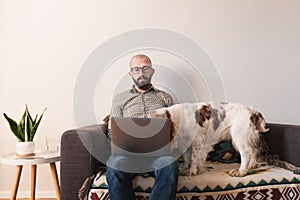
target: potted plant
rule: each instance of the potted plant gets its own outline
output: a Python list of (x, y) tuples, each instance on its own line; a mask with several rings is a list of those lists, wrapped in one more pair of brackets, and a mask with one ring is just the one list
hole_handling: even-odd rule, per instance
[(16, 151), (17, 155), (25, 156), (27, 155), (31, 155), (34, 153), (35, 143), (33, 140), (44, 113), (47, 108), (46, 107), (40, 116), (36, 115), (34, 120), (31, 116), (28, 109), (28, 106), (26, 105), (25, 111), (18, 124), (15, 120), (14, 120), (6, 115), (6, 113), (3, 114), (6, 119), (8, 122), (11, 130), (16, 137), (17, 137), (18, 141), (16, 144)]

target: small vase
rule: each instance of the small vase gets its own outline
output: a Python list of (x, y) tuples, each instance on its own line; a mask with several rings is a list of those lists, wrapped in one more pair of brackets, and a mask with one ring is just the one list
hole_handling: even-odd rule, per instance
[(29, 156), (34, 155), (35, 146), (35, 142), (31, 141), (33, 142), (17, 142), (16, 145), (16, 152), (18, 156)]

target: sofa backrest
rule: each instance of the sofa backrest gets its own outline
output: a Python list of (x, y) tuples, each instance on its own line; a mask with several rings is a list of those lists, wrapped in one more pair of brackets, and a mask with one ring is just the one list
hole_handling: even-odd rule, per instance
[(265, 135), (266, 141), (269, 146), (270, 150), (271, 155), (278, 155), (280, 159), (291, 163), (297, 166), (300, 166), (300, 126), (298, 125), (278, 124), (272, 123), (268, 123), (267, 126), (270, 130), (269, 132), (265, 133)]

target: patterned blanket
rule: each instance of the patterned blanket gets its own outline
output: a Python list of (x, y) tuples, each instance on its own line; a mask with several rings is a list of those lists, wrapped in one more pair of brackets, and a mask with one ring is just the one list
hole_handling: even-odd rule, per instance
[[(208, 162), (207, 166), (209, 170), (202, 174), (195, 176), (180, 176), (178, 184), (177, 195), (177, 200), (186, 199), (184, 200), (204, 199), (208, 200), (221, 199), (231, 200), (236, 199), (253, 199), (257, 200), (264, 199), (281, 199), (296, 200), (300, 199), (300, 175), (295, 174), (285, 169), (274, 166), (266, 166), (251, 171), (250, 174), (245, 177), (232, 177), (228, 175), (230, 169), (239, 167), (239, 163), (234, 163), (228, 164), (216, 162)], [(105, 173), (99, 172), (94, 178), (90, 187), (89, 192), (85, 198), (85, 199), (98, 200), (108, 200), (109, 198)], [(148, 199), (149, 197), (154, 180), (149, 174), (146, 174), (135, 177), (133, 184), (137, 195), (137, 199)]]

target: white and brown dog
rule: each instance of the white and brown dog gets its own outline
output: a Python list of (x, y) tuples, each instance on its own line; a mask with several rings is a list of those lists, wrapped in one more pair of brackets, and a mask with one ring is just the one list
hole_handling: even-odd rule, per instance
[(257, 159), (258, 149), (256, 148), (260, 138), (259, 132), (267, 132), (265, 120), (261, 113), (252, 108), (237, 104), (231, 103), (200, 102), (202, 103), (190, 103), (178, 104), (168, 107), (156, 110), (149, 117), (157, 117), (170, 118), (172, 125), (172, 150), (175, 149), (183, 154), (184, 164), (181, 170), (181, 175), (197, 175), (204, 169), (207, 156), (211, 150), (213, 145), (223, 140), (232, 140), (232, 144), (241, 155), (241, 164), (239, 169), (233, 169), (228, 173), (232, 176), (242, 177), (246, 175), (250, 169), (257, 167), (259, 163)]

